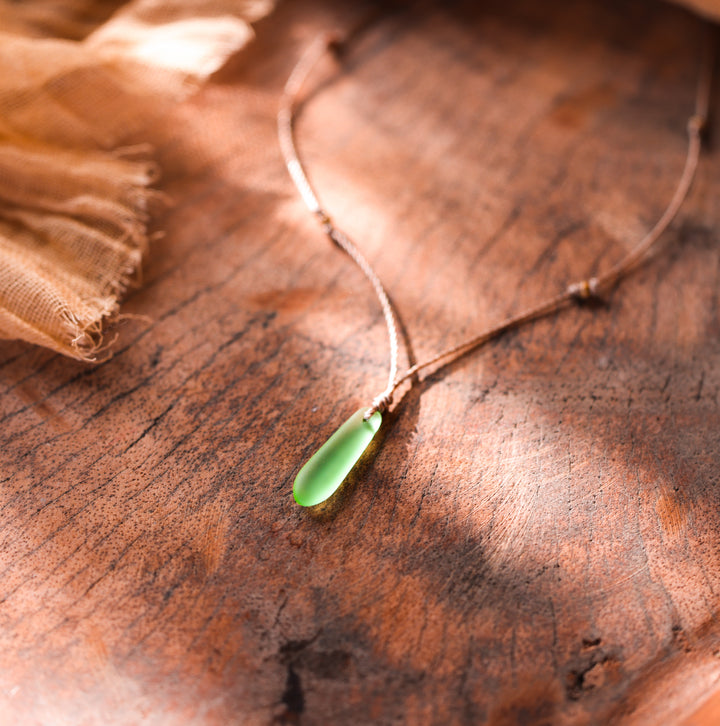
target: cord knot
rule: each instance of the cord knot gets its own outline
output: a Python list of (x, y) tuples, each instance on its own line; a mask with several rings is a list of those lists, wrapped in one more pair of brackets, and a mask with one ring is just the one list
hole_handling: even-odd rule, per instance
[(324, 39), (327, 47), (329, 51), (337, 56), (341, 55), (345, 49), (346, 40), (340, 30), (334, 30), (325, 34)]
[(567, 289), (568, 294), (578, 301), (585, 301), (598, 296), (598, 280), (595, 276), (594, 277), (569, 285)]
[(325, 233), (331, 236), (334, 229), (333, 221), (327, 212), (324, 209), (320, 208), (315, 211), (315, 215), (319, 221), (322, 228)]
[(699, 114), (695, 114), (689, 118), (687, 124), (687, 130), (690, 135), (700, 135), (704, 128), (706, 124), (706, 118)]
[(392, 393), (382, 393), (374, 398), (369, 409), (364, 415), (364, 419), (368, 420), (374, 413), (378, 412), (383, 413), (388, 410), (393, 401)]

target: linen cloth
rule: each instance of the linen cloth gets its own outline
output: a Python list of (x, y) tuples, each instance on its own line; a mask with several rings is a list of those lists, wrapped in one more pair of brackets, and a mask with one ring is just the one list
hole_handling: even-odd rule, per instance
[(220, 67), (252, 37), (251, 23), (271, 10), (272, 0), (135, 0), (131, 2), (78, 0), (35, 0), (20, 3), (0, 0), (0, 338), (20, 338), (78, 359), (94, 360), (102, 348), (104, 324), (118, 314), (118, 300), (137, 271), (148, 242), (148, 209), (155, 193), (150, 187), (158, 174), (149, 146), (122, 147), (125, 139), (156, 119), (158, 105), (184, 96)]

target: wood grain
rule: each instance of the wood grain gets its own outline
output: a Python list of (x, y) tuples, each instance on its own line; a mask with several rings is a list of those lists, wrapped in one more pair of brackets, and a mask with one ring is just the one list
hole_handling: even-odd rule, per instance
[[(577, 309), (522, 329), (413, 387), (388, 418), (373, 452), (330, 505), (313, 512), (296, 507), (289, 492), (298, 467), (341, 421), (384, 386), (386, 351), (383, 322), (368, 286), (344, 257), (329, 246), (299, 202), (283, 167), (274, 132), (279, 90), (303, 47), (319, 30), (353, 26), (373, 6), (297, 0), (258, 25), (256, 41), (153, 134), (172, 207), (155, 218), (165, 234), (154, 246), (125, 312), (150, 317), (121, 324), (112, 359), (91, 368), (18, 343), (0, 347), (0, 724), (574, 724), (714, 724), (720, 673), (719, 341), (718, 151), (706, 150), (691, 197), (655, 257), (599, 307)], [(301, 149), (327, 207), (367, 254), (390, 289), (415, 356), (425, 356), (619, 259), (661, 212), (681, 169), (697, 70), (700, 25), (681, 9), (642, 0), (399, 4), (381, 11), (351, 43), (339, 69), (330, 59), (320, 67), (298, 126)]]

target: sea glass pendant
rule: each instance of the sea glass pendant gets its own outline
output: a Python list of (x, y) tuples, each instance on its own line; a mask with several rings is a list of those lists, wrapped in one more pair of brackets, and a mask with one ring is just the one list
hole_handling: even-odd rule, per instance
[(304, 465), (295, 478), (293, 489), (294, 500), (301, 506), (313, 506), (326, 500), (337, 490), (361, 456), (378, 430), (382, 420), (380, 412), (373, 413), (367, 421), (363, 418), (369, 409), (363, 407), (345, 421)]

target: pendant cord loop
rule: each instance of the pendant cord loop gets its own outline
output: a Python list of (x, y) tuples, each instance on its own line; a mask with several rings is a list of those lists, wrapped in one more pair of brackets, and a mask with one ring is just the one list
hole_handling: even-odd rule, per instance
[(557, 312), (574, 301), (583, 302), (598, 297), (602, 291), (607, 292), (644, 261), (678, 213), (687, 196), (696, 173), (702, 144), (702, 133), (707, 123), (714, 62), (714, 46), (712, 28), (707, 27), (696, 92), (694, 112), (687, 121), (688, 145), (684, 167), (670, 201), (656, 223), (635, 246), (616, 264), (602, 274), (569, 285), (565, 291), (513, 316), (469, 339), (407, 369), (402, 375), (398, 376), (398, 337), (395, 317), (389, 297), (377, 274), (357, 246), (343, 231), (336, 227), (322, 206), (308, 178), (297, 151), (293, 126), (298, 97), (310, 72), (328, 50), (335, 50), (341, 45), (338, 34), (321, 34), (308, 48), (296, 65), (285, 86), (277, 118), (280, 147), (289, 173), (309, 211), (317, 217), (325, 234), (349, 256), (370, 282), (379, 301), (387, 329), (390, 351), (388, 385), (373, 401), (365, 416), (366, 421), (377, 411), (384, 412), (392, 404), (394, 391), (420, 371), (439, 363), (438, 369), (508, 331)]

